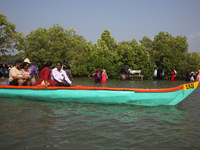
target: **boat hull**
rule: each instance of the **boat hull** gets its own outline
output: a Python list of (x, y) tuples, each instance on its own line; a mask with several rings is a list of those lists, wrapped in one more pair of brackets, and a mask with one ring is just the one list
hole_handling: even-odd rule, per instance
[[(178, 90), (161, 90), (161, 91), (154, 89), (155, 90), (149, 89), (150, 90), (145, 89), (117, 90), (113, 90), (114, 88), (110, 89), (108, 88), (104, 89), (98, 88), (99, 89), (83, 88), (74, 88), (66, 89), (68, 88), (46, 89), (42, 88), (44, 89), (14, 88), (0, 88), (0, 97), (19, 98), (26, 98), (35, 100), (56, 101), (74, 102), (85, 103), (92, 103), (115, 104), (128, 104), (148, 106), (169, 105), (175, 105), (179, 103), (195, 90), (198, 85), (198, 82), (197, 82), (192, 83), (194, 87), (190, 87), (191, 83), (178, 88)], [(190, 85), (189, 87), (188, 89), (188, 85)]]

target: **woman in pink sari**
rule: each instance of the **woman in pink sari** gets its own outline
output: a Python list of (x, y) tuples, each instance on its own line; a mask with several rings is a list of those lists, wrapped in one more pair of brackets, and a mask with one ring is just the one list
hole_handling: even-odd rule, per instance
[[(196, 81), (199, 81), (200, 83), (200, 70), (197, 72), (196, 71), (197, 78), (196, 76)], [(197, 74), (198, 74), (198, 75), (197, 76)]]
[(106, 83), (107, 76), (106, 71), (105, 69), (102, 70), (102, 74), (101, 77), (102, 75), (101, 83)]

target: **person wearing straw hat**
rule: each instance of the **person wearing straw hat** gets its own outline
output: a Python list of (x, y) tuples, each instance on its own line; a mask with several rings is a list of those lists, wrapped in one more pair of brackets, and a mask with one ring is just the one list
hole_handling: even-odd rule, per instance
[(39, 78), (38, 77), (38, 73), (37, 68), (33, 65), (31, 63), (29, 59), (27, 58), (23, 61), (29, 63), (30, 65), (30, 67), (28, 69), (30, 73), (31, 77), (31, 85), (34, 86), (36, 85), (36, 81), (35, 77)]

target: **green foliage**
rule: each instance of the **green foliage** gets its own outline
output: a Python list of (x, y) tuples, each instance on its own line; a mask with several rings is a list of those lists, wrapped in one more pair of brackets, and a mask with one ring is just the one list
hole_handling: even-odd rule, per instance
[(4, 54), (4, 53), (9, 51), (7, 50), (13, 48), (13, 45), (12, 45), (15, 39), (16, 34), (17, 34), (15, 30), (15, 25), (11, 23), (6, 19), (7, 17), (1, 13), (0, 14), (0, 54)]
[(17, 47), (20, 52), (21, 59), (29, 58), (31, 61), (37, 64), (44, 62), (42, 61), (46, 61), (50, 60), (54, 63), (56, 63), (58, 61), (63, 61), (66, 57), (65, 58), (66, 51), (68, 48), (68, 46), (66, 42), (68, 40), (70, 33), (68, 33), (68, 31), (63, 29), (62, 27), (57, 24), (47, 30), (46, 28), (39, 28), (34, 31), (32, 31), (25, 37), (22, 38), (20, 43), (19, 41), (17, 44)]
[(116, 69), (117, 64), (114, 63), (116, 63), (118, 58), (116, 52), (114, 51), (109, 50), (105, 41), (101, 39), (99, 39), (97, 44), (94, 44), (93, 49), (92, 49), (89, 61), (90, 66), (92, 73), (91, 71), (91, 75), (95, 70), (95, 69), (99, 69), (100, 70), (105, 69), (107, 70), (107, 74), (111, 77), (117, 77), (117, 73), (119, 66)]
[(0, 53), (3, 54), (7, 48), (11, 48), (14, 44), (19, 52), (16, 56), (6, 55), (0, 55), (0, 61), (10, 63), (16, 59), (24, 60), (25, 58), (29, 58), (33, 64), (38, 65), (45, 61), (51, 60), (54, 67), (57, 61), (61, 61), (65, 63), (65, 65), (70, 65), (73, 74), (85, 76), (92, 75), (96, 69), (100, 70), (105, 69), (109, 77), (114, 78), (119, 78), (118, 73), (120, 70), (120, 65), (125, 65), (134, 70), (141, 70), (145, 79), (152, 79), (154, 67), (157, 67), (158, 71), (158, 77), (161, 76), (161, 69), (165, 70), (166, 79), (170, 78), (172, 69), (176, 69), (180, 77), (180, 71), (183, 78), (188, 69), (189, 70), (197, 71), (200, 67), (200, 53), (195, 52), (191, 53), (188, 53), (188, 49), (187, 38), (179, 36), (174, 37), (167, 32), (159, 32), (157, 36), (156, 34), (152, 40), (145, 36), (140, 41), (140, 45), (135, 38), (131, 41), (124, 41), (117, 43), (108, 30), (104, 30), (97, 42), (97, 44), (92, 44), (92, 42), (88, 42), (83, 36), (77, 35), (74, 28), (65, 29), (57, 24), (48, 29), (44, 28), (39, 28), (25, 36), (21, 33), (15, 31), (15, 25), (6, 21), (6, 16), (0, 13)]
[(195, 71), (199, 70), (200, 66), (200, 56), (199, 58), (200, 54), (199, 52), (193, 52), (191, 53), (187, 53), (186, 58), (186, 62), (184, 66), (186, 72), (187, 70), (190, 71), (192, 70)]
[(2, 54), (0, 57), (0, 62), (4, 64), (7, 64), (14, 65), (14, 61), (18, 59), (18, 54), (14, 55), (8, 54)]
[(103, 40), (107, 46), (109, 50), (113, 51), (111, 50), (113, 50), (117, 47), (117, 43), (114, 39), (114, 37), (112, 37), (109, 31), (110, 30), (105, 29), (107, 30), (103, 30), (105, 31), (101, 34), (101, 40)]
[(74, 28), (67, 30), (57, 24), (48, 29), (43, 28), (39, 28), (35, 31), (31, 31), (26, 37), (19, 38), (17, 45), (19, 50), (18, 57), (22, 59), (29, 58), (33, 63), (38, 64), (44, 61), (51, 60), (54, 64), (58, 61), (68, 60), (67, 66), (69, 64), (74, 75), (81, 75), (83, 76), (92, 75), (96, 69), (101, 70), (105, 68), (109, 76), (109, 77), (118, 78), (118, 73), (120, 70), (120, 65), (125, 65), (133, 70), (141, 70), (145, 79), (152, 79), (154, 67), (157, 67), (159, 72), (158, 76), (161, 76), (161, 69), (165, 70), (166, 79), (170, 78), (172, 69), (176, 69), (179, 73), (181, 71), (183, 76), (187, 70), (197, 70), (200, 66), (200, 57), (199, 53), (187, 53), (188, 46), (186, 37), (173, 37), (167, 32), (159, 32), (159, 34), (155, 36), (153, 41), (147, 37), (143, 37), (139, 45), (135, 38), (131, 41), (123, 41), (119, 43), (116, 42), (107, 29), (102, 34), (96, 45), (89, 42), (82, 36), (76, 34)]
[[(170, 78), (172, 70), (173, 69), (177, 70), (178, 72), (182, 72), (182, 76), (184, 79), (186, 70), (194, 70), (195, 68), (199, 68), (199, 64), (198, 62), (200, 57), (199, 53), (195, 53), (193, 54), (188, 53), (188, 48), (187, 39), (184, 35), (184, 37), (179, 36), (175, 37), (171, 37), (173, 36), (167, 32), (159, 32), (159, 34), (154, 36), (154, 40), (153, 41), (151, 40), (147, 37), (145, 37), (140, 41), (143, 46), (145, 46), (147, 53), (148, 51), (149, 57), (149, 61), (151, 67), (153, 63), (156, 65), (151, 68), (156, 67), (160, 73), (163, 68), (165, 71), (165, 77), (166, 79)], [(193, 58), (198, 61), (192, 61), (190, 60)], [(191, 59), (191, 54), (192, 56), (192, 58)]]

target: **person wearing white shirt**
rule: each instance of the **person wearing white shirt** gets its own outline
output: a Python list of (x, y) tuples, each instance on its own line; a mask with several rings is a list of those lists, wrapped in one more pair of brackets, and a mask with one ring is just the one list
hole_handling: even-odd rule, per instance
[(157, 75), (157, 71), (155, 67), (154, 69), (154, 80), (156, 80)]
[(190, 74), (190, 81), (194, 81), (194, 73), (193, 70)]
[(162, 79), (164, 79), (164, 69), (162, 69)]
[(61, 69), (62, 65), (62, 64), (61, 62), (57, 62), (56, 65), (57, 67), (53, 69), (51, 75), (51, 79), (59, 83), (59, 86), (64, 87), (70, 87), (72, 86), (72, 82), (69, 80), (68, 76), (67, 76), (65, 71)]
[(177, 72), (174, 68), (174, 74), (175, 72), (174, 77), (174, 81), (176, 78), (176, 74)]

